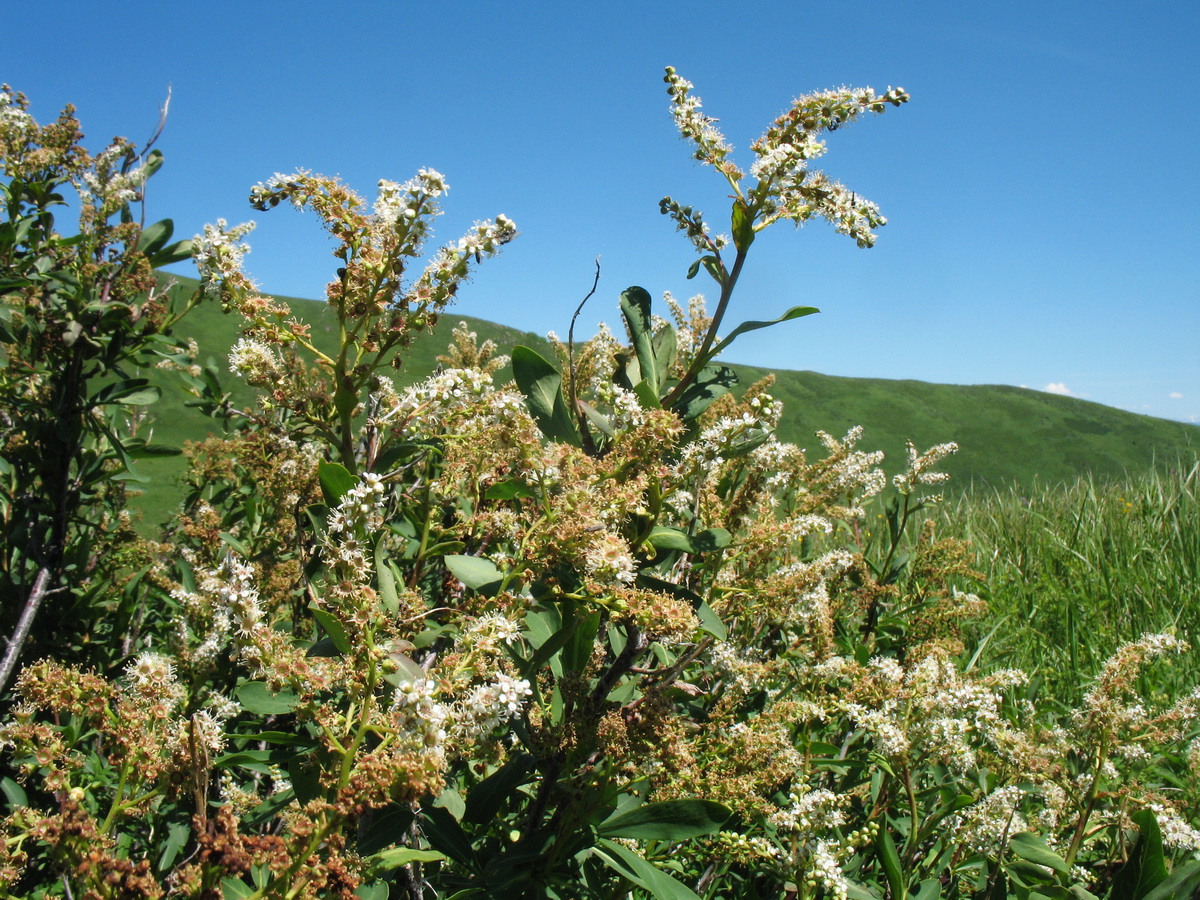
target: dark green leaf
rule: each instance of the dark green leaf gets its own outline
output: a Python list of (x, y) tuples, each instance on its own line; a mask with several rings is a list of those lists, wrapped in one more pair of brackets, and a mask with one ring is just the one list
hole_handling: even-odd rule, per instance
[(686, 388), (672, 407), (684, 423), (691, 423), (717, 398), (729, 392), (738, 380), (735, 372), (727, 366), (707, 366), (702, 369), (693, 383)]
[(749, 332), (801, 317), (819, 313), (819, 309), (812, 307), (792, 307), (777, 319), (768, 321), (748, 321), (740, 324), (712, 349), (711, 357), (717, 356), (740, 335)]
[(722, 548), (728, 545), (731, 541), (731, 534), (724, 528), (709, 528), (692, 536), (692, 541), (695, 553), (703, 553)]
[(522, 498), (535, 498), (537, 493), (521, 478), (514, 477), (491, 485), (486, 490), (484, 494), (485, 499), (492, 500), (508, 500)]
[(344, 655), (350, 653), (351, 647), (345, 626), (338, 618), (327, 610), (310, 604), (309, 610), (330, 638), (338, 651)]
[(1142, 900), (1174, 900), (1174, 898), (1194, 898), (1200, 889), (1200, 861), (1192, 859), (1177, 866), (1167, 878), (1143, 896)]
[(454, 576), (466, 586), (479, 593), (490, 596), (498, 591), (504, 575), (492, 561), (482, 557), (463, 555), (446, 555), (443, 559), (447, 567)]
[(620, 310), (629, 330), (640, 368), (642, 379), (649, 383), (649, 389), (657, 397), (661, 384), (661, 374), (656, 361), (653, 345), (653, 321), (651, 311), (651, 298), (646, 290), (637, 286), (631, 286), (620, 295)]
[(1028, 832), (1021, 832), (1012, 836), (1009, 842), (1009, 847), (1015, 855), (1024, 860), (1047, 867), (1064, 874), (1069, 874), (1070, 868), (1063, 858), (1049, 848), (1043, 838)]
[(515, 381), (526, 398), (528, 409), (541, 431), (549, 440), (579, 446), (581, 441), (574, 419), (568, 411), (562, 392), (562, 376), (554, 366), (529, 347), (517, 345), (511, 353), (511, 363)]
[(426, 838), (434, 848), (444, 853), (451, 859), (472, 869), (477, 867), (475, 855), (469, 838), (448, 810), (437, 806), (425, 808), (422, 812), (422, 830)]
[(907, 889), (898, 852), (888, 826), (886, 822), (881, 822), (875, 844), (877, 856), (885, 875), (892, 898), (902, 898), (907, 896)]
[(655, 900), (701, 900), (696, 893), (631, 850), (622, 845), (606, 839), (601, 839), (597, 844), (596, 854), (605, 864), (622, 876), (647, 890)]
[(734, 200), (731, 212), (731, 229), (735, 247), (739, 252), (744, 253), (751, 245), (755, 239), (754, 224), (754, 218), (745, 200), (739, 198)]
[(464, 818), (466, 822), (478, 825), (486, 825), (494, 819), (512, 794), (527, 781), (534, 767), (533, 757), (523, 753), (516, 753), (499, 769), (473, 787), (467, 795)]
[(406, 839), (414, 818), (414, 813), (410, 807), (397, 805), (377, 811), (366, 825), (359, 832), (357, 850), (360, 855), (368, 856)]
[(676, 799), (645, 804), (628, 811), (618, 813), (598, 825), (596, 831), (601, 836), (631, 838), (641, 840), (680, 841), (716, 832), (730, 816), (730, 809), (715, 801), (696, 799)]
[(339, 504), (343, 496), (351, 490), (357, 483), (357, 479), (342, 464), (325, 461), (320, 461), (318, 465), (318, 477), (321, 485), (323, 497), (328, 507), (333, 508)]
[(1140, 835), (1126, 863), (1115, 875), (1109, 900), (1141, 900), (1167, 878), (1160, 830), (1153, 811), (1144, 809), (1130, 817), (1140, 831)]
[(258, 715), (277, 715), (292, 712), (299, 704), (299, 697), (293, 692), (286, 690), (276, 693), (272, 692), (264, 682), (244, 682), (235, 692), (240, 703), (247, 712)]

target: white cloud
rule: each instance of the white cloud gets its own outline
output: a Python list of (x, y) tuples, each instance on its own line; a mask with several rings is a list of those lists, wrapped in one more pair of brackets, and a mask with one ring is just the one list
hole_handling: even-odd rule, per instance
[(1046, 392), (1067, 396), (1072, 396), (1073, 392), (1062, 382), (1053, 382), (1046, 385), (1043, 389)]
[(1184, 395), (1179, 392), (1171, 392), (1168, 396), (1172, 399), (1183, 399)]

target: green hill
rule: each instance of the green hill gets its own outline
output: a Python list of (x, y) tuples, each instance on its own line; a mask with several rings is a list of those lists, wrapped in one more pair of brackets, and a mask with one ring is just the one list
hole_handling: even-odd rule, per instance
[[(958, 441), (961, 451), (944, 465), (958, 487), (1048, 484), (1072, 480), (1083, 473), (1102, 478), (1194, 461), (1200, 451), (1200, 427), (1131, 413), (1092, 402), (1017, 387), (940, 385), (916, 381), (834, 377), (811, 372), (777, 371), (773, 394), (785, 403), (780, 438), (817, 450), (816, 430), (825, 430), (839, 437), (853, 425), (865, 426), (862, 449), (881, 449), (887, 454), (892, 472), (903, 465), (906, 440), (912, 439), (920, 449), (946, 441)], [(395, 379), (401, 387), (422, 378), (436, 366), (436, 357), (445, 351), (454, 324), (465, 320), (482, 341), (491, 338), (505, 351), (520, 343), (545, 351), (545, 342), (540, 336), (457, 314), (446, 313), (433, 333), (418, 342)], [(195, 409), (184, 406), (187, 397), (159, 373), (149, 373), (160, 379), (165, 395), (152, 409), (155, 442), (177, 445), (206, 436), (214, 424)], [(180, 332), (197, 340), (201, 361), (213, 359), (220, 369), (238, 335), (238, 317), (224, 315), (216, 304), (202, 304), (185, 319)], [(144, 460), (138, 468), (152, 479), (138, 502), (147, 526), (166, 520), (178, 497), (177, 480), (184, 467), (181, 457)], [(334, 321), (326, 306), (318, 301), (283, 298), (311, 325), (317, 346), (332, 347)], [(230, 375), (222, 381), (239, 404), (252, 404), (254, 395)], [(767, 369), (734, 365), (745, 386), (768, 374)], [(180, 278), (177, 290), (191, 290), (196, 282)]]

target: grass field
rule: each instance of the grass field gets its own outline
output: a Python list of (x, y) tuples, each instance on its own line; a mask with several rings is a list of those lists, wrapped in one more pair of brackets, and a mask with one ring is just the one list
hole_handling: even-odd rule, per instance
[[(990, 664), (1017, 667), (1039, 676), (1042, 691), (1065, 702), (1077, 701), (1098, 669), (1118, 644), (1149, 632), (1169, 631), (1194, 644), (1200, 639), (1200, 463), (1192, 463), (1114, 480), (1083, 476), (1070, 484), (971, 492), (949, 501), (940, 511), (942, 533), (970, 539), (986, 581), (985, 595), (991, 610), (976, 635), (977, 642), (996, 627), (984, 655)], [(1155, 679), (1155, 689), (1171, 693), (1193, 687), (1195, 673), (1200, 667), (1200, 652), (1194, 646), (1185, 664), (1171, 667)]]

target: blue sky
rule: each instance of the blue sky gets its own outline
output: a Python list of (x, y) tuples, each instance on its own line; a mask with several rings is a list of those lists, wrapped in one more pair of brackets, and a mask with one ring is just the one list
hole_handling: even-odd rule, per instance
[(728, 359), (833, 374), (1050, 389), (1147, 414), (1200, 422), (1200, 222), (1200, 110), (1194, 100), (1200, 3), (1178, 2), (754, 2), (461, 3), (391, 2), (70, 2), (8, 3), (5, 44), (0, 79), (28, 95), (40, 122), (72, 102), (96, 151), (117, 133), (144, 142), (171, 85), (170, 118), (160, 143), (167, 165), (149, 184), (150, 217), (171, 217), (184, 236), (217, 219), (257, 221), (247, 268), (268, 292), (318, 298), (335, 265), (316, 219), (285, 207), (259, 214), (247, 207), (248, 187), (275, 173), (304, 168), (340, 177), (370, 198), (380, 177), (402, 182), (426, 165), (445, 173), (451, 186), (436, 239), (454, 240), (474, 221), (506, 213), (522, 233), (461, 292), (456, 310), (538, 333), (565, 330), (601, 256), (602, 281), (581, 322), (617, 321), (616, 296), (631, 283), (685, 298), (712, 285), (684, 279), (692, 249), (657, 210), (664, 194), (723, 217), (727, 190), (715, 173), (694, 163), (672, 128), (661, 73), (668, 63), (688, 78), (748, 167), (750, 142), (799, 94), (840, 85), (903, 86), (913, 101), (833, 134), (819, 167), (880, 205), (889, 222), (870, 251), (820, 224), (775, 226), (755, 242), (728, 321), (773, 318), (793, 305), (817, 305), (823, 313), (741, 338)]

